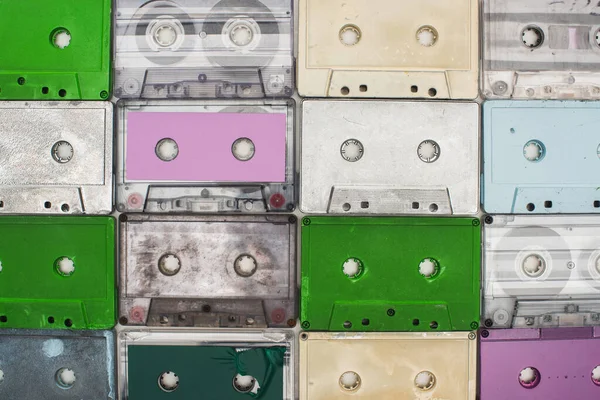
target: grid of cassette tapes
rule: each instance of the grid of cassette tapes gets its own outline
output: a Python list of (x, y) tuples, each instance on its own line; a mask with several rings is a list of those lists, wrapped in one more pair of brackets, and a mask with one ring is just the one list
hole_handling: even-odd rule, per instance
[(0, 183), (0, 400), (150, 400), (155, 399), (264, 400), (537, 400), (600, 400), (600, 2), (586, 0), (93, 0), (0, 0)]

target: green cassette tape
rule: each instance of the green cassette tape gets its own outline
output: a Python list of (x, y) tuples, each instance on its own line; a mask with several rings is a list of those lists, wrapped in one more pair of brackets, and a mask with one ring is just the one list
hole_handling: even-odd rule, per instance
[(111, 85), (111, 8), (112, 0), (28, 0), (24, 1), (12, 0), (0, 0), (0, 37), (4, 38), (0, 64), (0, 100), (105, 100), (109, 98)]
[(302, 219), (301, 238), (301, 322), (303, 330), (326, 331), (464, 331), (477, 329), (479, 325), (481, 244), (480, 220), (475, 218), (393, 217), (306, 217)]
[(290, 400), (294, 399), (293, 364), (293, 333), (274, 330), (261, 332), (255, 331), (246, 332), (227, 330), (169, 330), (123, 331), (119, 337), (120, 376), (125, 377), (121, 390), (120, 398), (131, 400), (175, 399), (232, 400), (239, 399)]
[(114, 327), (116, 319), (115, 244), (115, 226), (113, 217), (56, 216), (0, 216), (0, 313), (0, 328), (63, 329), (109, 329)]

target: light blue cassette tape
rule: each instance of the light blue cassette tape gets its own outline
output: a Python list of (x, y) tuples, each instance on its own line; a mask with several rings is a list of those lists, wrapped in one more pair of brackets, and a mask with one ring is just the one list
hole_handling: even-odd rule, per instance
[(483, 105), (483, 131), (484, 159), (482, 201), (484, 210), (489, 213), (513, 213), (518, 214), (541, 213), (600, 213), (600, 102), (584, 101), (499, 101), (486, 101)]

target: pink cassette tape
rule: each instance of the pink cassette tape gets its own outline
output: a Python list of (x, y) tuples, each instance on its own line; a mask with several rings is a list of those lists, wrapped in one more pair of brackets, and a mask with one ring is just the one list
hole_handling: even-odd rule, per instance
[(480, 357), (480, 400), (526, 399), (534, 400), (600, 399), (600, 327), (577, 328), (507, 329), (481, 330)]
[(117, 207), (119, 211), (176, 212), (242, 212), (293, 211), (295, 207), (293, 163), (293, 101), (249, 101), (232, 103), (227, 101), (136, 101), (118, 103), (118, 116)]

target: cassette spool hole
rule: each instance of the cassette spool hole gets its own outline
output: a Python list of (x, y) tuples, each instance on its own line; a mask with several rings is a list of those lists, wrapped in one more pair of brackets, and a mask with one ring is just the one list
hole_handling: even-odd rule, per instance
[(420, 45), (427, 47), (431, 47), (437, 42), (438, 38), (438, 33), (436, 29), (431, 26), (427, 25), (419, 28), (416, 33), (416, 38)]
[(71, 35), (69, 31), (65, 28), (57, 28), (52, 31), (50, 37), (51, 42), (56, 48), (60, 49), (64, 49), (70, 45), (71, 39)]
[(339, 38), (342, 44), (346, 46), (353, 46), (357, 44), (360, 40), (362, 36), (361, 30), (355, 25), (351, 24), (347, 24), (342, 27), (339, 32)]
[(167, 253), (162, 255), (159, 259), (158, 264), (159, 271), (164, 275), (169, 276), (174, 276), (180, 271), (181, 267), (181, 262), (178, 256), (171, 253)]
[(531, 254), (523, 259), (522, 264), (522, 270), (526, 276), (535, 278), (541, 276), (545, 272), (546, 268), (546, 262), (542, 256), (538, 254)]
[(159, 140), (155, 148), (155, 153), (160, 160), (167, 162), (169, 162), (173, 160), (177, 157), (179, 152), (178, 145), (174, 139), (168, 138), (164, 138)]
[(440, 268), (439, 263), (436, 259), (432, 258), (425, 258), (420, 262), (418, 267), (419, 269), (419, 273), (424, 277), (429, 279), (435, 277), (439, 272)]
[(358, 278), (363, 272), (364, 268), (363, 264), (361, 260), (357, 258), (351, 257), (344, 262), (342, 267), (342, 271), (347, 278), (353, 279)]
[[(592, 380), (595, 385), (600, 386), (600, 365), (597, 365), (592, 371), (591, 376)], [(1, 381), (1, 374), (0, 376), (0, 383)]]
[(61, 368), (56, 372), (55, 377), (56, 384), (62, 389), (71, 389), (74, 385), (76, 381), (76, 377), (75, 373), (72, 369), (66, 368)]
[(544, 35), (542, 30), (538, 26), (530, 25), (524, 28), (521, 33), (521, 39), (523, 44), (527, 47), (533, 49), (537, 48), (541, 46), (544, 40)]
[(179, 378), (175, 372), (169, 371), (164, 371), (158, 378), (158, 384), (161, 390), (168, 392), (172, 392), (176, 390), (179, 385)]
[(242, 47), (248, 46), (252, 41), (254, 37), (254, 33), (252, 28), (249, 24), (245, 23), (236, 23), (231, 29), (229, 35), (231, 41), (236, 45)]
[(438, 160), (440, 156), (441, 149), (437, 142), (430, 140), (424, 140), (418, 145), (417, 152), (418, 157), (425, 163), (432, 163)]
[(414, 385), (419, 389), (423, 391), (427, 391), (432, 389), (436, 383), (436, 378), (434, 374), (429, 371), (421, 371), (415, 376), (414, 381)]
[(532, 367), (526, 367), (520, 371), (519, 376), (519, 383), (525, 388), (531, 389), (535, 387), (539, 384), (540, 380), (540, 373), (536, 368)]
[(54, 266), (59, 275), (66, 277), (71, 276), (75, 271), (74, 259), (64, 256), (55, 260)]
[(340, 154), (346, 161), (351, 162), (355, 162), (359, 160), (363, 157), (364, 153), (364, 147), (361, 142), (355, 139), (348, 139), (342, 143), (340, 150)]
[(252, 256), (248, 254), (242, 254), (235, 259), (234, 264), (234, 269), (237, 274), (242, 277), (249, 277), (253, 275), (256, 271), (258, 266), (256, 259)]
[(339, 380), (339, 384), (342, 389), (346, 391), (354, 391), (358, 390), (362, 383), (359, 374), (353, 371), (346, 371), (340, 376)]
[(254, 388), (256, 384), (256, 380), (253, 376), (249, 375), (242, 375), (238, 373), (233, 379), (232, 383), (235, 390), (241, 393), (247, 393), (251, 392)]
[(235, 140), (232, 145), (231, 150), (233, 155), (237, 160), (242, 161), (249, 161), (254, 157), (255, 153), (255, 147), (254, 143), (251, 139), (244, 137)]
[(52, 156), (55, 161), (62, 164), (69, 162), (73, 158), (74, 154), (74, 150), (72, 145), (66, 141), (62, 140), (53, 144), (51, 151)]
[(526, 159), (531, 162), (539, 162), (544, 158), (546, 151), (545, 147), (543, 143), (537, 140), (530, 140), (524, 145), (523, 150), (523, 154)]

